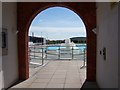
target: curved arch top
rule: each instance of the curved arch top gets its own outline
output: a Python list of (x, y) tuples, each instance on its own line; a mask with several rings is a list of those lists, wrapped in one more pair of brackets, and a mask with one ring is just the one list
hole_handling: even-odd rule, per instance
[[(36, 34), (38, 36), (38, 35), (41, 35), (39, 33), (36, 33), (36, 30), (34, 29), (34, 25), (35, 27), (39, 27), (39, 29), (40, 31), (39, 32), (41, 32), (45, 34), (46, 33), (50, 32), (53, 29), (56, 30), (55, 28), (59, 28), (60, 29), (61, 28), (61, 33), (64, 31), (64, 34), (65, 34), (65, 32), (68, 33), (70, 31), (70, 32), (73, 31), (72, 29), (74, 28), (74, 32), (72, 33), (72, 35), (75, 35), (76, 34), (76, 36), (80, 37), (81, 36), (81, 37), (86, 37), (86, 28), (85, 28), (85, 25), (82, 19), (80, 18), (80, 16), (78, 15), (73, 11), (65, 7), (60, 7), (60, 6), (50, 7), (50, 8), (45, 9), (40, 12), (40, 13), (37, 14), (36, 16), (32, 19), (31, 25), (29, 26), (29, 36), (32, 32), (34, 32), (34, 34)], [(71, 33), (67, 34), (67, 37), (65, 37), (66, 35), (64, 36), (64, 38), (68, 38), (73, 36), (70, 36), (71, 35)], [(62, 39), (63, 37), (62, 36), (60, 36), (58, 34), (59, 38), (58, 39)], [(46, 28), (48, 28), (48, 26), (50, 31), (48, 31), (46, 32)], [(69, 31), (68, 32), (66, 32), (66, 29), (65, 28), (67, 28), (67, 31), (69, 29)], [(50, 36), (49, 36), (49, 39), (54, 39), (54, 38), (50, 38)], [(79, 33), (82, 32), (82, 35)], [(55, 39), (57, 39), (57, 37), (55, 37)], [(83, 28), (81, 29), (81, 27)], [(51, 27), (52, 29), (50, 29)], [(78, 30), (80, 31), (78, 32)], [(64, 30), (63, 30), (64, 27)], [(35, 30), (35, 33), (34, 30)], [(58, 30), (57, 30), (59, 32)], [(77, 32), (76, 31), (77, 30)], [(45, 36), (43, 35), (43, 36)], [(77, 28), (77, 29), (76, 29)], [(54, 34), (54, 33), (53, 33)], [(56, 35), (56, 34), (55, 34)], [(53, 35), (54, 36), (54, 35)], [(46, 37), (46, 36), (45, 37)]]
[(18, 35), (18, 51), (19, 69), (19, 78), (23, 80), (27, 79), (29, 76), (28, 56), (28, 33), (29, 27), (31, 23), (35, 16), (43, 10), (44, 10), (50, 7), (60, 6), (61, 7), (65, 7), (73, 11), (80, 16), (80, 17), (83, 21), (85, 25), (86, 29), (87, 37), (87, 80), (90, 81), (95, 81), (96, 79), (96, 36), (92, 31), (92, 29), (96, 27), (96, 3), (94, 2), (18, 2), (17, 5), (17, 13), (18, 17), (17, 22), (18, 25), (17, 28), (19, 32)]
[(56, 5), (52, 4), (54, 5), (48, 5), (36, 11), (34, 15), (33, 13), (33, 17), (32, 15), (30, 22), (29, 20), (29, 26), (33, 20), (36, 16), (37, 15), (43, 11), (44, 11), (50, 8), (58, 7), (62, 7), (72, 11), (77, 15), (79, 16), (79, 17), (83, 22), (84, 23), (83, 19), (80, 17), (79, 13), (72, 8), (66, 5), (60, 4), (54, 4)]
[[(50, 3), (52, 2), (45, 3), (45, 2), (34, 3), (36, 2), (29, 3), (19, 2), (18, 5), (18, 12), (21, 11), (19, 12), (23, 12), (23, 14), (19, 16), (19, 15), (18, 13), (18, 18), (24, 18), (20, 21), (25, 22), (29, 27), (31, 23), (35, 16), (37, 15), (42, 11), (48, 8), (53, 7), (59, 6), (60, 7), (64, 7), (69, 9), (73, 11), (78, 15), (80, 16), (80, 17), (83, 21), (87, 29), (92, 29), (96, 27), (96, 3), (94, 2), (78, 2), (80, 3), (76, 2), (78, 3), (73, 2), (75, 3), (68, 2), (64, 3), (66, 2), (57, 3), (59, 2)], [(28, 14), (27, 15), (27, 17), (24, 16), (24, 13)], [(24, 7), (25, 5), (25, 9)]]

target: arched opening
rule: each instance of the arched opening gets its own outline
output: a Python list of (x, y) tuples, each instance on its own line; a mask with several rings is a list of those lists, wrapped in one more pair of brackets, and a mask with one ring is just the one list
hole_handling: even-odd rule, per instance
[[(91, 30), (94, 29), (96, 26), (96, 4), (94, 3), (18, 3), (18, 31), (19, 29), (18, 38), (18, 45), (19, 51), (18, 49), (19, 66), (19, 78), (23, 80), (27, 79), (29, 77), (28, 60), (28, 30), (31, 23), (31, 22), (36, 15), (41, 11), (47, 8), (54, 6), (64, 6), (72, 10), (78, 14), (82, 19), (86, 27), (87, 33), (87, 81), (95, 81), (96, 79), (96, 34)], [(23, 12), (26, 12), (26, 11), (28, 12), (23, 14)]]
[[(85, 75), (86, 73), (86, 68), (83, 68), (80, 66), (84, 65), (83, 67), (87, 67), (83, 64), (85, 64), (84, 60), (86, 59), (85, 55), (86, 41), (86, 31), (85, 26), (81, 18), (74, 12), (67, 8), (63, 7), (51, 7), (42, 11), (38, 14), (36, 16), (33, 20), (30, 26), (29, 31), (29, 39), (30, 43), (27, 45), (29, 45), (29, 49), (30, 51), (28, 56), (30, 60), (30, 70), (36, 67), (41, 65), (46, 61), (48, 62), (49, 60), (49, 70), (46, 69), (48, 72), (53, 74), (53, 72), (54, 68), (60, 68), (55, 70), (54, 73), (53, 77), (51, 81), (54, 81), (59, 80), (60, 77), (55, 77), (58, 75), (65, 74), (66, 79), (67, 77), (66, 82), (62, 77), (62, 79), (67, 85), (71, 84), (68, 79), (68, 76), (70, 79), (70, 74), (72, 79), (76, 79), (76, 82), (77, 80), (79, 84), (84, 82), (86, 77)], [(57, 62), (53, 64), (52, 65), (52, 69), (51, 66), (50, 67), (50, 60), (57, 60)], [(66, 44), (65, 41), (66, 43), (65, 39), (70, 40), (70, 42)], [(45, 52), (41, 50), (44, 49), (49, 53), (43, 53)], [(47, 39), (47, 43), (42, 40), (46, 38)], [(51, 68), (52, 70), (52, 73), (50, 69)], [(80, 74), (82, 74), (82, 78), (81, 76)], [(37, 52), (35, 51), (40, 50)], [(57, 66), (53, 66), (55, 65), (57, 65)], [(40, 48), (43, 47), (45, 48)], [(62, 59), (62, 64), (61, 62)], [(81, 68), (82, 70), (79, 69)], [(38, 54), (39, 52), (39, 56)], [(43, 62), (42, 61), (43, 58)], [(78, 74), (78, 78), (77, 76)]]

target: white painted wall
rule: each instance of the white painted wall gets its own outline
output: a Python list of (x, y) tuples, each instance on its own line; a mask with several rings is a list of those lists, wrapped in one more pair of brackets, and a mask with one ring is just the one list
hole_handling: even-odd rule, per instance
[[(97, 31), (98, 29), (97, 34), (97, 73), (96, 71), (97, 75), (97, 82), (100, 88), (118, 88), (118, 7), (116, 4), (112, 9), (111, 7), (111, 3), (107, 3), (103, 2), (105, 3), (97, 3)], [(103, 56), (104, 55), (100, 55), (99, 51), (103, 49), (103, 47), (106, 47), (106, 52), (107, 56), (106, 57), (106, 61), (104, 61)]]
[(4, 56), (3, 57), (2, 65), (3, 67), (4, 83), (4, 88), (8, 88), (11, 85), (18, 80), (18, 59), (17, 55), (18, 57), (17, 52), (17, 37), (16, 33), (17, 27), (17, 10), (16, 3), (13, 3), (10, 2), (6, 3), (2, 3), (2, 24), (3, 28), (7, 28), (8, 30), (8, 55)]
[[(3, 88), (3, 76), (2, 63), (2, 49), (1, 44), (2, 46), (2, 39), (0, 34), (0, 90)], [(2, 28), (1, 30), (2, 26), (2, 2), (0, 2), (0, 33), (2, 32)]]

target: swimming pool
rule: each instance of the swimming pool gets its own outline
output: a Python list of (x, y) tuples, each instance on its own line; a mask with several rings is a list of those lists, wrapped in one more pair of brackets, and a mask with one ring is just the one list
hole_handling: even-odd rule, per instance
[[(60, 48), (61, 49), (62, 48), (66, 48), (62, 46), (49, 46), (48, 45), (47, 50), (58, 50)], [(84, 50), (85, 47), (86, 49), (86, 44), (76, 44), (76, 48), (77, 46), (80, 50)]]

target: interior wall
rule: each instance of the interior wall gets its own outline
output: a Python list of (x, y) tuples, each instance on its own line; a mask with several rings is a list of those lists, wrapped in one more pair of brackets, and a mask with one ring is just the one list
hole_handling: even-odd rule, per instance
[(7, 88), (18, 80), (18, 62), (17, 47), (17, 33), (16, 35), (17, 27), (17, 10), (16, 6), (17, 7), (16, 3), (8, 2), (4, 3), (2, 3), (2, 24), (3, 28), (6, 28), (7, 30), (7, 36), (8, 42), (7, 40), (8, 46), (7, 44), (8, 48), (8, 54), (3, 56), (3, 60), (2, 62), (3, 68), (4, 84), (4, 88)]
[[(119, 48), (120, 44), (120, 38), (119, 40), (120, 36), (120, 29), (118, 32), (118, 45), (119, 49), (118, 47), (118, 53), (120, 53), (120, 46)], [(119, 1), (118, 8), (118, 15), (120, 15), (120, 3)], [(120, 72), (120, 68), (119, 70), (118, 73), (119, 71), (118, 76), (119, 76), (118, 79), (119, 81), (117, 82), (120, 82)], [(120, 17), (118, 17), (118, 24), (120, 24)], [(120, 54), (118, 57), (118, 60), (120, 60)], [(118, 65), (120, 65), (120, 61), (118, 61)], [(119, 83), (118, 87), (119, 85), (119, 90), (120, 90), (120, 83)], [(118, 25), (118, 30), (120, 27), (120, 25)]]
[[(109, 2), (107, 3), (103, 2), (105, 3), (97, 3), (97, 68), (96, 73), (97, 73), (96, 77), (97, 75), (97, 82), (100, 88), (118, 88), (118, 4), (113, 3), (115, 4)], [(103, 50), (104, 46), (106, 49), (106, 60), (104, 60), (103, 55)], [(101, 54), (100, 56), (100, 52), (101, 50)]]
[[(2, 89), (2, 81), (3, 83), (2, 76), (2, 47), (1, 46), (2, 42), (2, 38), (0, 36), (0, 90)], [(0, 1), (0, 34), (2, 31), (1, 29), (2, 25), (2, 20), (1, 22), (2, 18), (2, 3)]]

